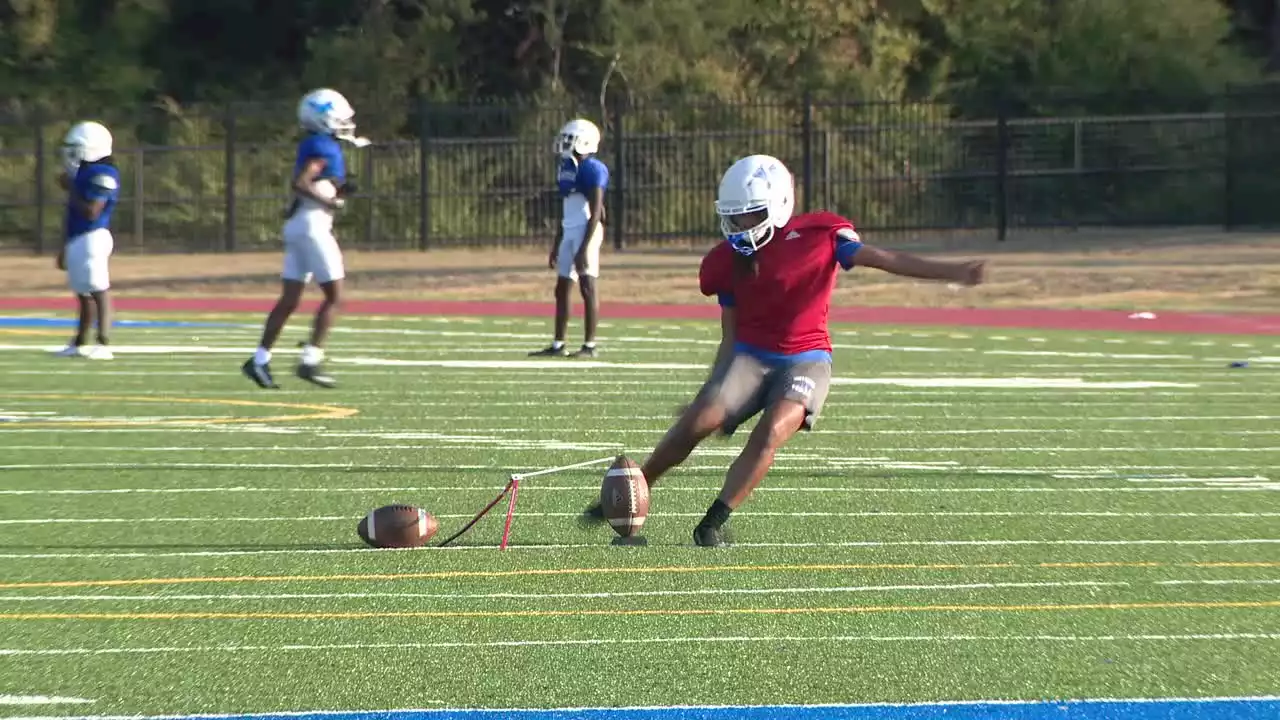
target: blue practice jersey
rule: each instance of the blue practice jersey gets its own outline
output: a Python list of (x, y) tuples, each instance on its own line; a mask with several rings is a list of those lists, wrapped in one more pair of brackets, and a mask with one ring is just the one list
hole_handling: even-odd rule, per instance
[(561, 164), (558, 179), (558, 189), (563, 201), (563, 227), (580, 227), (586, 225), (590, 217), (590, 209), (588, 199), (596, 188), (606, 189), (609, 181), (609, 171), (606, 165), (592, 154), (579, 162), (571, 157), (564, 159)]
[[(85, 162), (80, 164), (72, 184), (71, 195), (68, 200), (65, 228), (67, 241), (94, 230), (109, 229), (113, 211), (119, 196), (120, 184), (120, 175), (118, 169), (112, 164), (101, 162)], [(79, 197), (89, 202), (105, 201), (104, 209), (96, 219), (91, 220), (84, 216), (73, 201), (73, 197)]]
[(345, 163), (341, 147), (338, 140), (328, 134), (308, 134), (299, 144), (292, 179), (296, 179), (308, 162), (316, 157), (325, 160), (325, 166), (316, 179), (328, 179), (340, 188), (346, 181)]
[[(290, 179), (290, 186), (300, 174), (305, 166), (314, 159), (318, 158), (324, 160), (324, 166), (315, 180), (328, 180), (339, 190), (346, 182), (345, 161), (339, 141), (331, 135), (316, 133), (311, 133), (301, 140), (298, 146), (293, 173)], [(301, 197), (295, 193), (285, 217), (293, 217), (301, 208), (308, 211), (319, 210), (328, 211), (309, 199)]]

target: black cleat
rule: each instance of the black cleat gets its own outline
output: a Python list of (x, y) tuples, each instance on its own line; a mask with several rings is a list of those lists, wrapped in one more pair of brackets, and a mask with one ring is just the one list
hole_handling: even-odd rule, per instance
[(600, 502), (596, 501), (581, 512), (579, 519), (579, 523), (583, 525), (591, 526), (605, 523), (605, 519), (602, 506)]
[(722, 547), (728, 544), (721, 529), (701, 524), (696, 526), (693, 532), (693, 536), (695, 544), (702, 547)]
[(534, 351), (527, 354), (530, 357), (565, 357), (567, 354), (567, 350), (563, 345), (557, 348), (557, 347), (553, 345), (538, 351)]
[(331, 376), (323, 372), (319, 365), (312, 365), (298, 364), (296, 372), (297, 377), (322, 387), (331, 389), (336, 387), (336, 380)]
[(593, 358), (597, 357), (597, 352), (595, 347), (590, 347), (584, 344), (580, 349), (570, 354), (570, 357), (579, 358)]
[(269, 389), (278, 389), (279, 387), (274, 381), (268, 364), (257, 365), (251, 357), (242, 366), (242, 373), (247, 377), (256, 383), (259, 387)]

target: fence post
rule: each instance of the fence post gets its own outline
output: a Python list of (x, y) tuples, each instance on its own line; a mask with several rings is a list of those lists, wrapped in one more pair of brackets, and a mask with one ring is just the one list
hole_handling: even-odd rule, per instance
[(46, 151), (44, 139), (44, 125), (42, 115), (38, 111), (34, 116), (35, 148), (34, 166), (35, 208), (35, 226), (33, 230), (33, 247), (35, 254), (40, 255), (44, 254), (44, 234), (46, 203), (45, 177), (46, 171)]
[(235, 189), (236, 167), (236, 119), (233, 103), (228, 102), (225, 109), (225, 161), (224, 190), (225, 220), (223, 249), (227, 252), (234, 252), (236, 248), (236, 210)]
[(801, 199), (801, 208), (806, 212), (811, 211), (812, 188), (814, 172), (813, 151), (814, 120), (813, 115), (813, 100), (811, 90), (807, 89), (803, 93), (802, 126), (802, 151), (803, 155), (802, 168), (803, 185)]
[(419, 122), (419, 135), (418, 170), (419, 174), (418, 235), (418, 249), (423, 252), (430, 248), (429, 200), (429, 150), (430, 146), (429, 103), (424, 96), (417, 99)]
[(612, 192), (610, 193), (611, 207), (608, 213), (609, 230), (613, 236), (615, 250), (623, 250), (625, 245), (624, 239), (626, 224), (624, 220), (625, 208), (625, 183), (624, 147), (626, 140), (624, 116), (625, 112), (625, 104), (621, 99), (615, 99), (613, 112), (614, 118), (614, 151), (612, 179), (614, 180)]
[(361, 178), (361, 191), (368, 199), (366, 206), (367, 212), (364, 227), (364, 241), (362, 249), (367, 250), (372, 249), (373, 239), (375, 232), (375, 196), (373, 192), (374, 188), (374, 154), (376, 146), (370, 146), (363, 149), (363, 178)]
[(134, 198), (133, 202), (134, 224), (134, 243), (138, 250), (145, 250), (145, 227), (144, 223), (145, 211), (145, 170), (145, 150), (140, 141), (136, 151), (134, 167)]
[(1224, 174), (1223, 219), (1223, 226), (1226, 231), (1234, 230), (1236, 226), (1236, 211), (1234, 196), (1237, 190), (1235, 140), (1236, 134), (1233, 121), (1234, 107), (1233, 97), (1230, 88), (1225, 92), (1224, 115), (1224, 147), (1223, 170)]
[(1008, 122), (1008, 104), (1002, 95), (997, 100), (997, 142), (996, 175), (997, 186), (996, 191), (996, 210), (997, 240), (1001, 242), (1007, 240), (1009, 213), (1008, 208), (1009, 179), (1008, 160), (1010, 140)]

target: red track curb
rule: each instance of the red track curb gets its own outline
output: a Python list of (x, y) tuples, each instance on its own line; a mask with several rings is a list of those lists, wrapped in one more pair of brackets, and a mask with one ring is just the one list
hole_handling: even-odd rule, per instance
[[(832, 307), (830, 317), (833, 322), (871, 324), (969, 326), (1094, 331), (1280, 335), (1280, 315), (1172, 313), (1156, 312), (1151, 319), (1132, 318), (1130, 312), (1101, 310), (980, 309), (957, 308), (851, 307)], [(550, 316), (554, 307), (548, 303), (512, 302), (415, 301), (352, 300), (344, 304), (343, 313), (372, 315), (483, 316)], [(274, 300), (263, 298), (201, 298), (117, 297), (114, 303), (119, 310), (150, 312), (269, 312)], [(672, 305), (605, 303), (600, 310), (602, 318), (678, 320), (682, 319), (715, 319), (720, 312), (716, 305)], [(72, 310), (71, 299), (52, 297), (0, 297), (0, 310)], [(312, 300), (301, 309), (307, 312), (316, 305)]]

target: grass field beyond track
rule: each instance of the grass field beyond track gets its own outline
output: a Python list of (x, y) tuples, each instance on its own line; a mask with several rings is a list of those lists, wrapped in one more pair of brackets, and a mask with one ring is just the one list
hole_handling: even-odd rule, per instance
[(837, 379), (818, 427), (785, 447), (762, 487), (730, 522), (735, 546), (710, 550), (691, 546), (691, 529), (712, 500), (745, 435), (711, 441), (655, 488), (645, 547), (613, 547), (609, 529), (579, 527), (575, 516), (597, 493), (603, 466), (530, 479), (521, 490), (510, 552), (499, 552), (500, 511), (448, 550), (366, 550), (355, 535), (356, 521), (375, 506), (402, 501), (427, 507), (448, 536), (501, 490), (509, 474), (627, 453), (641, 461), (705, 376), (717, 331), (708, 323), (607, 323), (599, 361), (528, 361), (524, 354), (547, 343), (545, 320), (348, 316), (334, 333), (330, 366), (342, 385), (328, 392), (292, 378), (293, 347), (306, 328), (290, 327), (274, 365), (284, 390), (260, 391), (238, 374), (258, 332), (258, 316), (202, 316), (122, 327), (114, 363), (56, 360), (43, 352), (64, 342), (68, 329), (31, 321), (0, 325), (0, 717), (341, 710), (815, 704), (1086, 698), (1196, 698), (1280, 695), (1280, 471), (1278, 339), (844, 327), (835, 330)]

